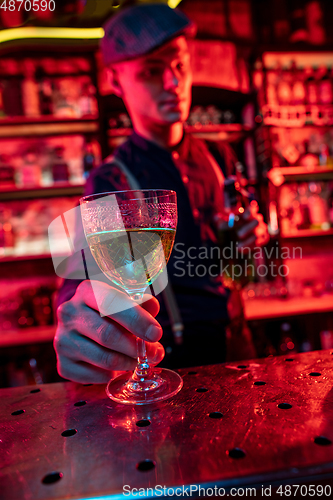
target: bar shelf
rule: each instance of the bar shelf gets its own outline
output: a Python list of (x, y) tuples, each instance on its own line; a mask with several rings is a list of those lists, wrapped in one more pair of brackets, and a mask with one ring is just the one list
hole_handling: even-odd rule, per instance
[(10, 347), (15, 346), (42, 343), (52, 342), (55, 334), (56, 328), (55, 324), (48, 326), (44, 326), (24, 328), (20, 330), (5, 330), (1, 332), (0, 339), (0, 348)]
[(80, 119), (69, 119), (53, 117), (44, 120), (39, 118), (35, 120), (25, 119), (22, 116), (22, 119), (18, 120), (17, 119), (0, 121), (0, 138), (29, 137), (39, 136), (62, 135), (85, 133), (97, 133), (99, 129), (97, 119), (86, 118)]
[(0, 190), (0, 201), (11, 200), (26, 199), (45, 198), (50, 197), (80, 195), (84, 192), (84, 184), (71, 184), (67, 182), (63, 183), (59, 183), (51, 186), (29, 188), (11, 189)]

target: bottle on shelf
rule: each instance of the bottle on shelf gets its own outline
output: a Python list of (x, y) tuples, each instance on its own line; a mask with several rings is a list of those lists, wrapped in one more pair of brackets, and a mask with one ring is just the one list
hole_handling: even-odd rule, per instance
[(3, 109), (4, 115), (9, 117), (16, 116), (24, 116), (23, 100), (22, 91), (22, 81), (18, 78), (12, 78), (2, 82), (2, 93)]
[(293, 62), (291, 72), (292, 70), (292, 105), (300, 105), (304, 104), (306, 96), (306, 91), (304, 83), (304, 71), (297, 69), (295, 62)]
[(39, 65), (36, 70), (36, 80), (38, 84), (39, 97), (40, 109), (41, 115), (49, 115), (53, 114), (53, 110), (52, 87), (52, 83), (50, 79), (46, 76), (43, 65)]
[(0, 207), (0, 255), (8, 255), (12, 254), (15, 246), (15, 236), (13, 227), (12, 222), (12, 210), (5, 207)]
[(299, 165), (304, 166), (310, 168), (314, 168), (319, 165), (319, 155), (316, 154), (312, 152), (310, 152), (309, 147), (309, 141), (305, 140), (303, 143), (304, 148), (304, 152), (300, 157), (298, 161)]
[(37, 291), (35, 287), (32, 287), (27, 289), (23, 289), (20, 294), (20, 307), (18, 316), (18, 328), (25, 328), (30, 327), (35, 325), (35, 321), (33, 316), (32, 303), (34, 297)]
[(307, 104), (314, 105), (318, 103), (318, 82), (316, 76), (317, 71), (317, 67), (314, 67), (310, 69), (308, 73), (308, 77), (306, 81), (306, 98)]
[(0, 154), (0, 189), (13, 188), (15, 187), (15, 168), (11, 165), (11, 161), (9, 155), (4, 154)]
[(296, 225), (297, 229), (302, 230), (309, 229), (311, 225), (311, 219), (310, 212), (308, 204), (308, 187), (307, 183), (300, 183), (297, 187), (297, 191), (296, 200), (299, 204), (298, 207), (300, 216)]
[(277, 73), (274, 71), (268, 71), (266, 77), (267, 84), (266, 87), (266, 100), (268, 105), (276, 105), (278, 104), (277, 93), (277, 79), (278, 81)]
[(236, 118), (235, 113), (231, 110), (226, 110), (223, 114), (223, 121), (225, 124), (229, 124), (234, 123), (236, 122)]
[(319, 164), (322, 166), (327, 166), (329, 163), (329, 156), (330, 154), (328, 145), (323, 143), (323, 144), (320, 145)]
[(69, 178), (69, 170), (67, 162), (63, 158), (64, 149), (61, 145), (54, 148), (54, 155), (52, 167), (52, 175), (54, 183), (61, 182), (68, 182)]
[(332, 82), (330, 78), (331, 72), (331, 68), (329, 67), (324, 69), (323, 70), (323, 75), (320, 81), (319, 80), (318, 91), (319, 103), (328, 105), (332, 103), (333, 99), (333, 95)]
[(310, 211), (311, 227), (313, 229), (317, 229), (328, 230), (330, 226), (329, 221), (328, 208), (323, 195), (323, 187), (322, 183), (318, 182), (310, 182), (308, 186), (308, 199), (307, 203)]
[(291, 73), (288, 71), (284, 71), (280, 67), (279, 74), (279, 80), (277, 86), (277, 95), (278, 101), (280, 105), (290, 105), (292, 101), (292, 82)]
[(22, 96), (24, 112), (25, 116), (33, 118), (40, 116), (39, 93), (38, 84), (35, 79), (35, 66), (34, 62), (30, 59), (24, 59), (24, 79), (22, 83)]
[(41, 326), (52, 325), (53, 321), (53, 315), (51, 295), (51, 290), (46, 286), (40, 286), (37, 290), (36, 294), (32, 298), (32, 312), (35, 324)]
[(45, 77), (40, 84), (40, 93), (41, 111), (42, 115), (52, 115), (53, 113), (53, 109), (52, 84), (50, 79), (46, 78)]
[(85, 152), (83, 160), (84, 176), (86, 180), (89, 176), (90, 172), (94, 169), (96, 161), (95, 158), (93, 144), (90, 142), (88, 142), (85, 147)]
[(79, 103), (78, 103), (80, 111), (80, 117), (89, 116), (95, 116), (98, 114), (97, 105), (95, 94), (96, 94), (96, 89), (89, 80), (84, 82), (82, 82), (81, 95), (79, 99)]
[(26, 153), (24, 158), (24, 162), (21, 168), (20, 175), (21, 179), (20, 180), (20, 184), (24, 187), (33, 187), (40, 186), (41, 182), (41, 169), (38, 161), (37, 152), (33, 149), (29, 149)]

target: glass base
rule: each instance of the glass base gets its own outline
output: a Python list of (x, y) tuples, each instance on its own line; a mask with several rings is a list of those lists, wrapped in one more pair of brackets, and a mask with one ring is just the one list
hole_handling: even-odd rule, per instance
[(106, 392), (109, 398), (119, 403), (126, 404), (135, 404), (140, 405), (158, 402), (170, 398), (179, 392), (183, 385), (183, 380), (178, 373), (168, 369), (154, 368), (149, 379), (142, 384), (138, 384), (132, 380), (132, 374), (126, 373), (110, 380), (106, 388)]

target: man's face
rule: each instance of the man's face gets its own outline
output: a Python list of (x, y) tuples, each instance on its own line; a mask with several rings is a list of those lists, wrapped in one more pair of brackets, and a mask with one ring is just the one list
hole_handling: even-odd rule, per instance
[(134, 123), (138, 120), (148, 125), (152, 123), (166, 125), (178, 122), (183, 122), (187, 119), (191, 102), (191, 94), (192, 76), (190, 64), (190, 58), (186, 38), (182, 36), (172, 40), (150, 54), (130, 61), (118, 64), (115, 69), (118, 76), (122, 97)]

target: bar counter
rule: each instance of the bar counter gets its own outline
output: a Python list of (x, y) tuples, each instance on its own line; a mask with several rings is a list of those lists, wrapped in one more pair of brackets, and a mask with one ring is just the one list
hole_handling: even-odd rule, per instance
[[(157, 485), (173, 488), (194, 485), (209, 488), (225, 488), (225, 496), (231, 496), (231, 488), (256, 487), (256, 497), (264, 497), (262, 489), (273, 486), (270, 497), (274, 498), (279, 485), (303, 485), (302, 493), (277, 495), (276, 498), (305, 498), (305, 488), (321, 485), (332, 492), (333, 486), (333, 370), (333, 352), (328, 350), (297, 354), (289, 358), (281, 356), (179, 370), (184, 382), (183, 389), (174, 397), (164, 402), (145, 406), (127, 406), (114, 403), (105, 395), (105, 385), (82, 385), (70, 382), (4, 389), (0, 390), (1, 445), (0, 498), (5, 500), (32, 499), (131, 498), (139, 494), (131, 488), (153, 488)], [(180, 493), (178, 489), (174, 496), (188, 497)], [(123, 493), (124, 485), (128, 485), (125, 497)], [(165, 496), (162, 489), (157, 496)]]

